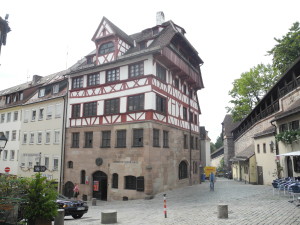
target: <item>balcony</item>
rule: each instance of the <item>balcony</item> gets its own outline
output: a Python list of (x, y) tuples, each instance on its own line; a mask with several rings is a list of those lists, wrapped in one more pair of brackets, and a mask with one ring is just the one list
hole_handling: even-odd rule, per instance
[(197, 89), (199, 89), (203, 88), (203, 85), (200, 73), (190, 65), (182, 59), (173, 51), (169, 48), (168, 47), (164, 47), (161, 52), (161, 54), (156, 56), (156, 58), (165, 64), (171, 71), (176, 72), (180, 77), (186, 81), (193, 87)]

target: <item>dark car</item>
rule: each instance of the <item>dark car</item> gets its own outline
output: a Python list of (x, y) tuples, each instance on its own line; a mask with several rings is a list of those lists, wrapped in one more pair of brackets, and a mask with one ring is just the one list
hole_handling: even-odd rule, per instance
[(64, 209), (65, 211), (65, 216), (71, 216), (75, 219), (78, 219), (82, 217), (83, 215), (84, 214), (88, 212), (88, 206), (86, 202), (79, 200), (72, 200), (63, 195), (59, 195), (57, 200), (56, 201), (58, 205), (59, 209)]

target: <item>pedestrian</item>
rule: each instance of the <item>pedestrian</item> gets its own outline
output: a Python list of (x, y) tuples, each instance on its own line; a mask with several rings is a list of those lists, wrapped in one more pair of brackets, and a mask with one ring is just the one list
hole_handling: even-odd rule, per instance
[(76, 200), (79, 194), (79, 188), (78, 184), (75, 184), (75, 186), (73, 190), (74, 194), (74, 198), (75, 196)]
[(210, 186), (210, 191), (214, 191), (215, 176), (215, 175), (212, 171), (209, 176)]

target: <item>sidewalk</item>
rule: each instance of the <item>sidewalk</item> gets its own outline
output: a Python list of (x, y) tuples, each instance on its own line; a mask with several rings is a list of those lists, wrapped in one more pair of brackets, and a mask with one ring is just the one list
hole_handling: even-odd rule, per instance
[[(300, 224), (300, 209), (294, 204), (288, 202), (289, 198), (286, 196), (273, 195), (272, 186), (252, 185), (246, 184), (223, 178), (218, 178), (216, 183), (214, 192), (209, 191), (209, 182), (207, 181), (201, 184), (164, 192), (167, 194), (167, 212), (168, 218), (164, 218), (163, 209), (163, 193), (156, 195), (154, 199), (148, 200), (115, 201), (109, 202), (97, 201), (97, 206), (91, 206), (91, 202), (89, 202), (90, 207), (88, 213), (84, 215), (81, 219), (75, 220), (71, 217), (65, 217), (65, 224), (87, 224), (92, 225), (97, 224), (101, 224), (101, 211), (112, 209), (117, 210), (118, 216), (118, 224), (131, 225), (155, 225), (159, 224), (174, 225), (227, 224), (247, 224), (251, 225), (266, 224), (274, 225), (291, 224)], [(220, 203), (228, 204), (229, 215), (229, 219), (217, 219), (217, 205)]]

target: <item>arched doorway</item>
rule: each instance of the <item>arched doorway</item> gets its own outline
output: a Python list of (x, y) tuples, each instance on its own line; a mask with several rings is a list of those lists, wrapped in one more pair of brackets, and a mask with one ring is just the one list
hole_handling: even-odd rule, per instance
[(107, 176), (104, 172), (100, 171), (96, 171), (93, 175), (93, 198), (95, 198), (99, 200), (107, 200)]
[(288, 175), (287, 173), (288, 177), (293, 177), (293, 167), (291, 157), (288, 156), (287, 159), (287, 169)]
[(74, 195), (73, 188), (74, 190), (74, 185), (71, 181), (67, 181), (69, 182), (66, 182), (64, 189), (64, 195), (69, 198), (73, 197)]

